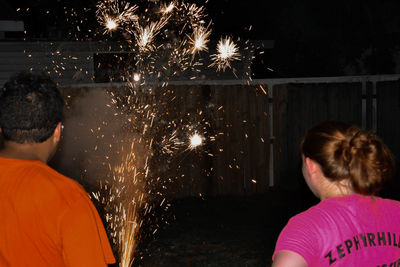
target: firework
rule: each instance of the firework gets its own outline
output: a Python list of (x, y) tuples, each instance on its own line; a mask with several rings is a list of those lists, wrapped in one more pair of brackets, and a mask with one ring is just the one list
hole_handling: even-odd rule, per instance
[(133, 260), (133, 254), (136, 244), (135, 240), (138, 229), (138, 219), (136, 211), (136, 206), (134, 201), (127, 206), (127, 212), (124, 211), (125, 215), (124, 220), (124, 224), (119, 233), (120, 248), (121, 262), (121, 267), (131, 267)]
[(211, 30), (208, 30), (208, 27), (204, 28), (205, 27), (201, 26), (194, 29), (192, 37), (189, 37), (189, 43), (191, 44), (192, 48), (191, 47), (191, 52), (193, 55), (200, 52), (201, 51), (208, 51), (207, 43), (209, 42), (209, 37), (211, 33)]
[(111, 32), (112, 31), (116, 30), (118, 26), (118, 21), (114, 19), (110, 18), (106, 18), (105, 21), (106, 21), (105, 26), (107, 29), (107, 30)]
[(135, 32), (135, 35), (136, 43), (139, 48), (140, 52), (150, 52), (154, 50), (155, 48), (153, 41), (156, 36), (159, 32), (162, 27), (167, 23), (167, 19), (163, 21), (151, 22), (150, 24), (144, 27), (140, 26), (138, 26)]
[(161, 9), (161, 13), (165, 15), (171, 13), (176, 6), (175, 0), (174, 2), (169, 3), (171, 4), (166, 4), (162, 5)]
[(240, 53), (238, 52), (238, 48), (234, 42), (229, 38), (221, 38), (217, 46), (217, 54), (210, 56), (213, 61), (213, 63), (209, 65), (212, 66), (217, 66), (217, 71), (223, 70), (224, 72), (227, 67), (229, 68), (231, 67), (230, 63), (235, 60), (240, 60)]
[(136, 4), (132, 6), (128, 3), (123, 1), (113, 0), (106, 0), (97, 4), (97, 8), (96, 15), (99, 22), (105, 28), (104, 33), (115, 31), (120, 25), (128, 25), (133, 22), (137, 22), (138, 18), (135, 14), (138, 7)]
[(189, 147), (191, 149), (193, 149), (199, 146), (203, 143), (203, 139), (200, 135), (196, 133), (196, 134), (191, 135), (189, 138), (190, 142)]
[(120, 267), (130, 267), (134, 259), (134, 250), (137, 244), (137, 235), (141, 222), (137, 210), (147, 204), (144, 201), (144, 182), (147, 177), (149, 167), (147, 164), (148, 156), (145, 161), (138, 159), (135, 152), (143, 149), (142, 139), (134, 139), (131, 142), (130, 147), (128, 151), (124, 151), (123, 145), (119, 154), (126, 154), (122, 159), (121, 163), (113, 167), (109, 166), (112, 177), (112, 181), (105, 184), (101, 184), (99, 191), (92, 194), (96, 199), (105, 205), (106, 217), (113, 243), (118, 245), (120, 260)]
[(138, 33), (136, 36), (136, 38), (137, 44), (142, 52), (152, 50), (153, 46), (151, 44), (156, 33), (156, 23), (152, 22), (151, 24), (145, 27), (139, 27), (138, 29)]
[[(203, 26), (205, 22), (204, 19), (205, 16), (204, 13), (205, 10), (203, 6), (197, 6), (196, 4), (192, 4), (182, 3), (181, 9), (184, 14), (186, 15), (189, 20), (190, 25), (192, 29), (194, 29), (198, 27)], [(181, 28), (184, 29), (187, 24), (185, 24), (183, 28)], [(181, 34), (182, 32), (182, 30), (181, 29)]]

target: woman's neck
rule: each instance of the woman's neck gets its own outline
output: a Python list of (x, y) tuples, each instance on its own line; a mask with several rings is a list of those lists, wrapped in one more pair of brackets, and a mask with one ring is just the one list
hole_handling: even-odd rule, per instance
[(354, 194), (354, 190), (352, 188), (350, 181), (346, 179), (338, 182), (332, 182), (325, 178), (326, 179), (322, 185), (321, 184), (320, 196), (320, 200), (329, 199), (327, 198), (336, 197), (341, 197), (349, 195)]

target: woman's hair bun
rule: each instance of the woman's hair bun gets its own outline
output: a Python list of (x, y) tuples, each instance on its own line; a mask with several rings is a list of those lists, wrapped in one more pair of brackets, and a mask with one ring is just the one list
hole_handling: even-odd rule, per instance
[(377, 135), (369, 131), (363, 130), (357, 126), (352, 126), (339, 122), (329, 121), (317, 124), (308, 130), (301, 144), (301, 152), (307, 157), (312, 159), (320, 164), (323, 174), (332, 181), (340, 181), (345, 179), (349, 179), (354, 191), (361, 194), (370, 195), (374, 194), (380, 190), (387, 181), (392, 177), (395, 165), (392, 153)]

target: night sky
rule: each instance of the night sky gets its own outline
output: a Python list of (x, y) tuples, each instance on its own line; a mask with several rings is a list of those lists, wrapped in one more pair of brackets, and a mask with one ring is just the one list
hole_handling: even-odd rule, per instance
[[(260, 78), (277, 77), (358, 75), (369, 74), (385, 74), (398, 73), (400, 69), (400, 30), (400, 2), (395, 0), (377, 0), (299, 1), (293, 0), (269, 1), (209, 0), (208, 2), (197, 0), (191, 1), (205, 6), (208, 17), (213, 22), (211, 39), (217, 39), (222, 35), (227, 35), (244, 39), (257, 40), (275, 40), (274, 49), (263, 51), (263, 55), (257, 57), (255, 64)], [(72, 25), (77, 22), (77, 17), (81, 17), (85, 19), (81, 26), (80, 38), (84, 39), (86, 30), (98, 27), (94, 14), (96, 1), (92, 0), (29, 0), (15, 1), (5, 0), (14, 9), (21, 8), (17, 15), (24, 20), (28, 39), (74, 39), (71, 32), (77, 29)], [(76, 18), (68, 21), (71, 13), (77, 13)], [(140, 5), (146, 0), (131, 1)], [(266, 66), (275, 72), (264, 71)], [(263, 70), (258, 70), (262, 64)], [(26, 12), (27, 7), (31, 8)]]

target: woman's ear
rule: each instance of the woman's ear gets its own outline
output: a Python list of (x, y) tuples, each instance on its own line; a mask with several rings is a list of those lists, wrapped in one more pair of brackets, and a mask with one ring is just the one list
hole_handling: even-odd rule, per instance
[(317, 163), (308, 157), (305, 158), (305, 163), (307, 171), (311, 177), (312, 176), (316, 174), (315, 173), (318, 171), (318, 167)]
[(317, 198), (320, 198), (320, 173), (321, 173), (319, 165), (317, 162), (307, 157), (305, 159), (304, 157), (303, 170), (303, 174), (306, 182), (308, 186), (313, 193)]

